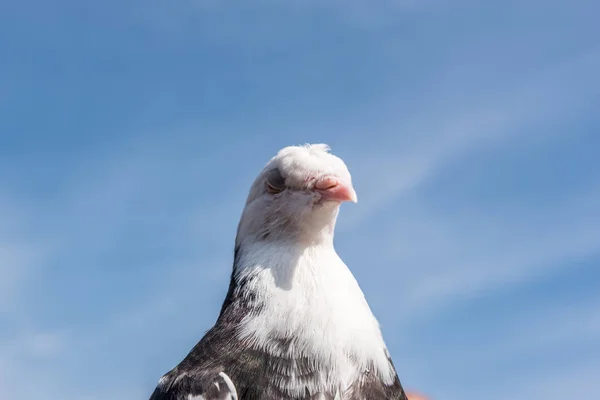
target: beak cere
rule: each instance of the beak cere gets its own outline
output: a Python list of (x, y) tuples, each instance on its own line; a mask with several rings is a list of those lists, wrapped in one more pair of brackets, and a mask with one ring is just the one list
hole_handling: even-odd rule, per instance
[(346, 184), (331, 176), (320, 178), (315, 184), (314, 190), (321, 194), (323, 200), (328, 201), (336, 201), (341, 202), (350, 201), (356, 204), (357, 200), (357, 196), (355, 191), (351, 184)]

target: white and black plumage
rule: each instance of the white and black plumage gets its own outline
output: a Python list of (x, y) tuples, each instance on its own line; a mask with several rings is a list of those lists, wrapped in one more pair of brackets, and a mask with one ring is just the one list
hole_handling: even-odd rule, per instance
[(233, 269), (229, 289), (217, 321), (181, 363), (161, 378), (150, 400), (251, 400), (266, 399), (296, 400), (305, 399), (360, 400), (407, 399), (384, 342), (377, 320), (373, 315), (355, 278), (336, 252), (333, 245), (334, 228), (341, 203), (345, 201), (357, 202), (349, 171), (343, 161), (330, 153), (327, 145), (287, 146), (271, 159), (252, 185), (237, 231)]

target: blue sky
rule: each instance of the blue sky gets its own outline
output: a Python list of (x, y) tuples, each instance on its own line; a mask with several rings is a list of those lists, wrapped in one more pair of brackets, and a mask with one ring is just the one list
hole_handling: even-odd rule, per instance
[(404, 386), (430, 394), (433, 400), (528, 399), (600, 396), (600, 102), (599, 6), (592, 1), (357, 1), (147, 1), (21, 1), (0, 4), (0, 399), (146, 399), (161, 375), (177, 364), (214, 321), (227, 289), (236, 226), (251, 180), (274, 153), (286, 145), (324, 141), (350, 166), (360, 202), (342, 207), (336, 238), (337, 250), (356, 275), (378, 319)]

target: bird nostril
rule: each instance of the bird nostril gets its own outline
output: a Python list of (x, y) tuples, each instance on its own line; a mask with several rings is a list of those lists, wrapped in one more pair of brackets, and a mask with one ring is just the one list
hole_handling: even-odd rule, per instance
[(324, 177), (326, 178), (319, 179), (315, 184), (315, 188), (319, 190), (325, 190), (330, 189), (338, 185), (338, 180), (334, 178), (330, 177)]

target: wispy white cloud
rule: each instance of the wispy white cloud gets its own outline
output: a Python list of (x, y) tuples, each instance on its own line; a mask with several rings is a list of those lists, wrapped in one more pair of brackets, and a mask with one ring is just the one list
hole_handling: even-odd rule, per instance
[[(593, 398), (600, 393), (600, 385), (596, 379), (592, 379), (597, 373), (599, 367), (597, 351), (577, 351), (578, 343), (593, 343), (593, 347), (600, 345), (600, 307), (599, 298), (582, 300), (576, 304), (550, 307), (546, 306), (536, 310), (536, 313), (515, 311), (515, 318), (490, 340), (484, 338), (478, 343), (472, 343), (471, 349), (462, 349), (464, 358), (471, 359), (470, 365), (488, 366), (483, 368), (492, 368), (501, 364), (499, 375), (504, 377), (498, 383), (502, 385), (510, 385), (513, 399), (523, 399), (542, 398), (556, 396), (567, 398)], [(472, 393), (473, 399), (477, 394), (492, 399), (502, 399), (503, 395), (490, 392), (489, 388), (476, 387), (478, 393)], [(540, 359), (546, 360), (542, 364), (538, 363)], [(527, 370), (526, 374), (517, 371)]]
[[(389, 133), (390, 137), (399, 138), (379, 146), (374, 143), (368, 151), (369, 156), (356, 156), (356, 163), (351, 165), (358, 183), (360, 206), (348, 211), (347, 219), (341, 221), (341, 229), (353, 226), (376, 211), (398, 200), (399, 196), (411, 191), (453, 161), (475, 151), (481, 152), (496, 147), (523, 147), (554, 139), (557, 134), (549, 130), (554, 125), (567, 123), (581, 114), (600, 93), (600, 85), (595, 78), (595, 71), (600, 68), (600, 50), (594, 49), (545, 68), (534, 77), (524, 76), (518, 79), (502, 92), (485, 95), (474, 91), (473, 97), (458, 104), (442, 92), (432, 108), (420, 110), (418, 114), (403, 121), (392, 115), (379, 115), (386, 124), (369, 127)], [(394, 101), (387, 98), (388, 103), (381, 108), (393, 108)], [(573, 134), (568, 129), (558, 133), (567, 136)], [(403, 137), (409, 138), (409, 142), (403, 143)]]
[[(572, 302), (568, 306), (544, 305), (536, 308), (534, 314), (531, 309), (513, 309), (510, 318), (478, 336), (476, 340), (452, 341), (440, 350), (444, 353), (435, 359), (441, 371), (459, 368), (464, 372), (450, 381), (443, 377), (431, 389), (432, 398), (457, 399), (471, 398), (504, 399), (508, 391), (513, 399), (535, 399), (559, 395), (571, 399), (572, 395), (579, 394), (588, 399), (600, 391), (600, 386), (590, 373), (599, 367), (597, 351), (577, 351), (578, 344), (584, 342), (597, 347), (600, 327), (600, 304), (597, 297)], [(496, 377), (494, 385), (478, 380), (481, 375)]]
[(5, 311), (13, 306), (15, 298), (23, 282), (31, 272), (31, 269), (34, 265), (35, 258), (38, 257), (36, 249), (21, 243), (13, 243), (4, 238), (0, 238), (0, 311)]
[(479, 347), (466, 357), (473, 357), (476, 361), (486, 363), (502, 362), (509, 363), (519, 359), (526, 359), (541, 353), (550, 354), (555, 351), (562, 351), (572, 345), (584, 342), (594, 341), (600, 345), (600, 299), (587, 296), (580, 300), (566, 304), (559, 304), (543, 305), (536, 308), (533, 314), (530, 309), (524, 310), (514, 310), (514, 314), (497, 335), (476, 346)]
[(49, 241), (44, 241), (32, 232), (34, 221), (29, 209), (28, 205), (19, 203), (8, 195), (8, 191), (4, 190), (0, 200), (0, 312), (14, 311), (19, 301), (23, 299), (24, 291), (27, 280), (38, 271), (41, 260), (51, 253), (51, 246)]
[(19, 335), (1, 343), (0, 344), (5, 355), (11, 355), (14, 357), (17, 355), (39, 359), (50, 359), (61, 353), (62, 350), (68, 346), (69, 338), (69, 333), (65, 331), (34, 331), (24, 330)]
[[(600, 228), (596, 205), (600, 200), (600, 190), (589, 188), (581, 193), (575, 193), (570, 199), (553, 204), (551, 208), (537, 208), (527, 205), (507, 211), (457, 212), (452, 215), (433, 214), (409, 201), (400, 203), (396, 206), (404, 209), (396, 214), (399, 222), (393, 232), (386, 231), (372, 239), (382, 248), (379, 257), (382, 269), (391, 264), (396, 268), (392, 274), (397, 280), (390, 279), (381, 283), (391, 288), (384, 297), (374, 292), (373, 301), (398, 304), (399, 312), (396, 317), (404, 321), (445, 310), (458, 301), (462, 301), (489, 294), (507, 287), (520, 286), (543, 276), (548, 276), (565, 268), (571, 268), (573, 262), (600, 254), (600, 239), (597, 234)], [(402, 292), (393, 291), (390, 286), (402, 284), (404, 288)]]
[[(510, 391), (511, 397), (517, 400), (544, 399), (544, 398), (587, 399), (597, 398), (600, 394), (600, 384), (597, 379), (600, 368), (600, 363), (595, 359), (557, 365), (551, 372), (545, 371), (540, 374), (533, 373), (536, 379), (527, 378), (528, 382), (518, 385), (514, 385)], [(489, 398), (499, 400), (505, 398), (505, 395), (493, 394)]]
[(57, 383), (51, 377), (51, 371), (55, 372), (61, 369), (55, 366), (61, 354), (68, 344), (70, 338), (68, 332), (58, 331), (48, 331), (20, 330), (18, 335), (0, 341), (0, 398), (40, 398), (55, 395), (60, 396)]

